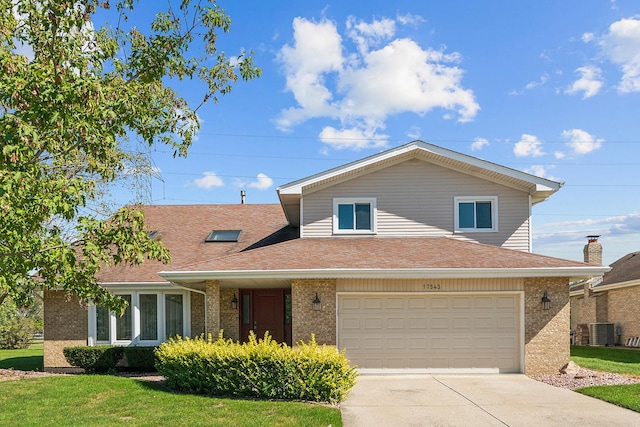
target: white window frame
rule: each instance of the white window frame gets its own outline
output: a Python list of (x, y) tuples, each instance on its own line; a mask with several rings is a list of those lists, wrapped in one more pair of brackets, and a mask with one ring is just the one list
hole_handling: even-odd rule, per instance
[[(459, 196), (454, 198), (454, 231), (457, 233), (467, 233), (471, 232), (476, 233), (485, 233), (498, 232), (498, 196)], [(459, 225), (459, 203), (469, 203), (472, 202), (491, 202), (491, 214), (492, 228), (461, 228)]]
[[(365, 198), (333, 198), (333, 234), (351, 235), (355, 234), (364, 235), (371, 235), (377, 233), (377, 209), (376, 205), (377, 203), (376, 198), (370, 197)], [(339, 229), (338, 206), (345, 204), (370, 204), (370, 220), (371, 228), (366, 230), (348, 229), (350, 230), (343, 229)], [(356, 225), (354, 219), (354, 228)]]
[[(88, 306), (88, 322), (89, 330), (88, 342), (89, 346), (100, 345), (133, 346), (153, 346), (158, 345), (165, 341), (166, 328), (165, 303), (165, 295), (182, 295), (183, 307), (183, 330), (182, 337), (191, 335), (190, 327), (191, 323), (190, 312), (190, 293), (177, 291), (143, 290), (138, 290), (134, 291), (118, 291), (113, 293), (117, 295), (131, 295), (132, 323), (132, 340), (116, 340), (116, 316), (114, 312), (109, 312), (109, 341), (97, 341), (97, 335), (96, 306), (92, 304)], [(141, 340), (140, 337), (141, 330), (139, 296), (142, 294), (156, 294), (158, 299), (157, 312), (158, 340)]]

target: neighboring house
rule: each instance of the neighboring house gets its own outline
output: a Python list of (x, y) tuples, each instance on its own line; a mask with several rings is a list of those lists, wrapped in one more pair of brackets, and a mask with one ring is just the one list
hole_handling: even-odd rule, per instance
[[(589, 325), (595, 323), (612, 323), (613, 337), (609, 336), (605, 344), (609, 345), (616, 344), (626, 345), (628, 338), (640, 337), (640, 319), (637, 314), (640, 306), (640, 252), (634, 252), (624, 256), (610, 265), (611, 269), (602, 276), (597, 276), (576, 284), (572, 286), (570, 291), (571, 313), (571, 328), (576, 332), (576, 344), (584, 345), (589, 344), (602, 344), (589, 342)], [(585, 249), (585, 261), (594, 264), (600, 264), (602, 257), (602, 247), (597, 241), (597, 235), (591, 238)]]
[(105, 268), (100, 274), (99, 283), (130, 300), (130, 308), (122, 318), (53, 290), (45, 293), (45, 368), (68, 366), (61, 353), (64, 346), (89, 344), (154, 345), (175, 334), (192, 337), (205, 332), (244, 341), (251, 330), (261, 337), (267, 330), (275, 339), (291, 344), (315, 336), (317, 341), (344, 349), (349, 359), (363, 370), (392, 372), (523, 372), (530, 374), (554, 372), (569, 360), (569, 281), (603, 274), (607, 268), (531, 254), (531, 208), (557, 191), (561, 184), (426, 143), (417, 141), (278, 187), (279, 205), (224, 205), (144, 206), (148, 228), (171, 249), (172, 261), (168, 266), (150, 262), (137, 267)]

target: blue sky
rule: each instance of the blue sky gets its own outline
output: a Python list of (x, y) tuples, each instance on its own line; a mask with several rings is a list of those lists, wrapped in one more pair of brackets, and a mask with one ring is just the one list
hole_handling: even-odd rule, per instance
[[(261, 79), (236, 85), (230, 94), (200, 109), (201, 129), (187, 159), (174, 159), (166, 148), (156, 146), (151, 153), (162, 178), (152, 180), (152, 199), (156, 204), (212, 203), (239, 203), (241, 188), (247, 191), (247, 203), (277, 203), (276, 186), (418, 139), (566, 184), (549, 200), (533, 208), (534, 252), (580, 261), (587, 234), (601, 235), (605, 264), (640, 248), (640, 5), (636, 0), (443, 1), (371, 1), (365, 2), (219, 1), (232, 20), (231, 33), (221, 36), (219, 46), (228, 56), (253, 49), (256, 64), (264, 70)], [(176, 87), (186, 98), (197, 99), (200, 89), (195, 84)]]

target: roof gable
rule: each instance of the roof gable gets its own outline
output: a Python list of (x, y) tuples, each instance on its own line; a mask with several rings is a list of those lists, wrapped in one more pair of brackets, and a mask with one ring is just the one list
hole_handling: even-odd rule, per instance
[(292, 225), (299, 226), (300, 202), (303, 195), (318, 188), (324, 188), (410, 159), (415, 158), (470, 175), (524, 191), (531, 195), (533, 205), (542, 201), (560, 189), (563, 184), (542, 178), (470, 156), (420, 141), (415, 141), (380, 153), (284, 185), (277, 188), (278, 195), (288, 220)]

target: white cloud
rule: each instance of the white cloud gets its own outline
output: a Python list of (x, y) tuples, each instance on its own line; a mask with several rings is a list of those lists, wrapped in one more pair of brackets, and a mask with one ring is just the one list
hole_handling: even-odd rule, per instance
[(218, 177), (216, 173), (212, 172), (203, 172), (203, 177), (195, 179), (193, 182), (194, 185), (200, 188), (206, 189), (210, 189), (216, 187), (221, 187), (225, 185), (222, 179)]
[(411, 25), (415, 27), (425, 22), (427, 21), (423, 18), (423, 17), (409, 13), (403, 14), (398, 13), (396, 17), (397, 21), (401, 24), (404, 25)]
[(474, 141), (471, 146), (471, 150), (474, 151), (478, 151), (482, 149), (486, 146), (489, 145), (489, 141), (486, 139), (477, 137)]
[(421, 131), (420, 127), (413, 125), (407, 133), (407, 137), (408, 137), (415, 140), (415, 139), (419, 139), (421, 136)]
[(319, 137), (322, 142), (335, 149), (351, 149), (357, 151), (366, 148), (384, 147), (387, 145), (388, 135), (377, 133), (375, 128), (344, 128), (339, 130), (329, 126), (322, 128)]
[(535, 135), (523, 134), (520, 141), (514, 145), (514, 154), (518, 157), (539, 157), (545, 154), (542, 149), (542, 144)]
[(571, 221), (562, 221), (546, 224), (545, 228), (558, 231), (546, 233), (538, 234), (534, 236), (534, 240), (538, 243), (549, 243), (573, 240), (583, 241), (586, 234), (591, 234), (604, 236), (627, 235), (640, 233), (640, 212), (635, 211), (625, 215), (612, 216), (596, 219), (590, 219)]
[(253, 188), (260, 190), (266, 190), (272, 187), (273, 185), (273, 180), (265, 174), (261, 173), (258, 173), (256, 181), (252, 182), (248, 184), (248, 187)]
[(595, 39), (595, 35), (593, 33), (589, 32), (586, 32), (588, 33), (584, 33), (581, 38), (584, 43), (589, 43)]
[(569, 88), (565, 90), (565, 93), (570, 94), (576, 94), (582, 92), (583, 94), (583, 99), (591, 97), (597, 94), (603, 85), (601, 73), (601, 69), (597, 66), (589, 65), (587, 66), (576, 68), (576, 72), (581, 74), (580, 78), (572, 84)]
[(566, 156), (567, 155), (563, 152), (558, 151), (554, 152), (554, 157), (557, 159), (564, 159)]
[(544, 178), (555, 181), (558, 179), (548, 174), (548, 168), (553, 168), (551, 167), (546, 167), (543, 165), (532, 165), (531, 167), (525, 170), (525, 172), (539, 177)]
[(549, 79), (549, 75), (547, 74), (543, 74), (538, 81), (533, 81), (528, 83), (525, 87), (526, 91), (534, 88), (538, 86), (544, 85)]
[[(365, 22), (350, 17), (347, 22), (346, 36), (356, 44), (356, 52), (350, 52), (337, 30), (336, 24), (326, 19), (316, 23), (299, 17), (293, 21), (294, 44), (283, 46), (278, 56), (286, 76), (286, 90), (292, 92), (298, 105), (281, 111), (276, 121), (278, 128), (284, 131), (311, 118), (327, 118), (339, 121), (340, 126), (326, 126), (319, 135), (324, 142), (336, 137), (349, 138), (352, 142), (342, 142), (335, 145), (341, 148), (379, 147), (386, 136), (378, 134), (378, 129), (384, 129), (388, 116), (408, 112), (421, 115), (436, 109), (454, 112), (459, 123), (472, 120), (480, 109), (472, 91), (463, 87), (461, 83), (464, 72), (457, 66), (461, 55), (428, 48), (424, 49), (413, 40), (406, 38), (394, 38), (396, 21), (386, 18)], [(373, 138), (363, 142), (360, 137)]]
[(371, 45), (378, 46), (384, 41), (390, 39), (395, 33), (395, 21), (388, 18), (384, 18), (380, 20), (375, 20), (371, 23), (357, 22), (355, 17), (349, 16), (346, 24), (347, 34), (356, 44), (360, 53), (364, 55), (369, 51)]
[(622, 93), (640, 92), (640, 17), (635, 17), (622, 19), (611, 24), (608, 31), (600, 40), (599, 44), (605, 56), (615, 64), (619, 66), (622, 72), (622, 77), (617, 90)]
[(562, 137), (568, 140), (567, 145), (572, 149), (573, 153), (578, 155), (587, 154), (595, 150), (600, 148), (604, 140), (596, 138), (585, 131), (580, 129), (573, 129), (569, 130), (562, 131)]

